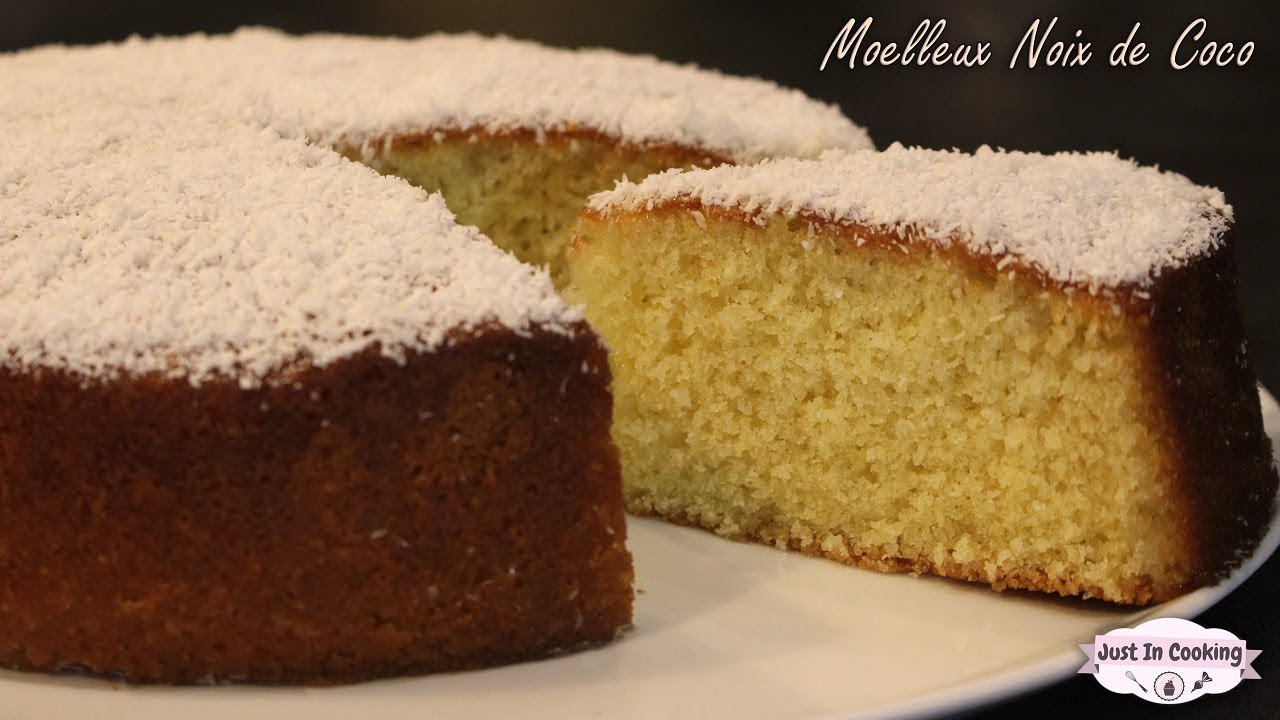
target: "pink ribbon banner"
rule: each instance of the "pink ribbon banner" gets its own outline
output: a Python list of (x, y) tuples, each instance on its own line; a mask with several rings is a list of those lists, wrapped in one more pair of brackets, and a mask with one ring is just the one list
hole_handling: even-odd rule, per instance
[(1248, 649), (1244, 640), (1226, 638), (1180, 638), (1116, 635), (1096, 635), (1094, 644), (1079, 644), (1081, 649), (1089, 659), (1077, 672), (1097, 674), (1099, 665), (1183, 667), (1192, 668), (1232, 668), (1240, 670), (1242, 679), (1261, 679), (1251, 664), (1262, 651)]

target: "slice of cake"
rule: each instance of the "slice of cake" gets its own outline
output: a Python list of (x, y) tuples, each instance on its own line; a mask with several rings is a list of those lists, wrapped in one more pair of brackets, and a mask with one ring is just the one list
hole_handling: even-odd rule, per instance
[(217, 119), (108, 107), (43, 123), (0, 123), (0, 148), (16, 170), (0, 180), (0, 328), (0, 666), (23, 669), (82, 669), (146, 682), (337, 682), (413, 672), (467, 668), (539, 657), (607, 642), (631, 622), (632, 582), (615, 448), (608, 437), (611, 405), (606, 354), (594, 332), (556, 294), (547, 274), (526, 266), (454, 220), (439, 198), (350, 162), (329, 150)]
[(1166, 600), (1222, 577), (1252, 550), (1266, 529), (1277, 481), (1236, 303), (1229, 207), (1219, 191), (1105, 154), (1036, 155), (982, 150), (974, 155), (894, 147), (890, 150), (663, 174), (592, 197), (572, 245), (570, 298), (585, 303), (588, 317), (614, 350), (615, 438), (622, 454), (625, 495), (629, 510), (881, 570), (925, 572), (991, 584), (1136, 603)]

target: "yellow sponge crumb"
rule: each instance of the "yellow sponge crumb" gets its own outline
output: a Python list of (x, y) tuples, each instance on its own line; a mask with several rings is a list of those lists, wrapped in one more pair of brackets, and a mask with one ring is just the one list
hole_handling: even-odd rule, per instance
[(588, 318), (614, 350), (615, 425), (629, 510), (883, 570), (926, 571), (994, 584), (1141, 603), (1170, 592), (1185, 575), (1174, 512), (1162, 479), (1167, 464), (1140, 377), (1143, 358), (1129, 319), (1103, 299), (1075, 296), (1006, 270), (998, 273), (954, 252), (867, 242), (858, 228), (820, 227), (776, 217), (756, 223), (728, 214), (676, 208), (580, 220), (570, 255), (569, 299), (586, 304)]
[(441, 133), (438, 138), (426, 137), (420, 142), (393, 144), (389, 149), (359, 160), (385, 174), (396, 176), (429, 191), (439, 191), (460, 222), (476, 226), (497, 244), (528, 264), (548, 268), (558, 288), (566, 282), (564, 254), (570, 226), (591, 194), (614, 186), (615, 181), (627, 178), (635, 180), (666, 169), (714, 162), (678, 148), (649, 147), (643, 148), (589, 135), (580, 137), (529, 133), (498, 135), (480, 133)]

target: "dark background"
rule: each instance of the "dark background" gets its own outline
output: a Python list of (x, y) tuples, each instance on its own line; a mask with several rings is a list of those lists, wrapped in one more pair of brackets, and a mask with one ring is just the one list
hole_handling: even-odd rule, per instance
[[(601, 45), (771, 79), (840, 105), (851, 118), (869, 128), (879, 147), (897, 140), (909, 145), (970, 150), (984, 144), (1029, 151), (1111, 150), (1221, 188), (1235, 208), (1242, 308), (1260, 381), (1280, 391), (1280, 238), (1275, 237), (1280, 185), (1280, 72), (1280, 14), (1273, 3), (1182, 0), (1145, 4), (1091, 0), (1011, 2), (810, 2), (752, 6), (741, 2), (692, 3), (681, 0), (609, 2), (413, 2), (407, 0), (295, 3), (273, 0), (200, 3), (164, 2), (93, 3), (86, 0), (0, 0), (0, 51), (52, 42), (85, 43), (142, 35), (227, 31), (244, 24), (265, 24), (296, 32), (324, 30), (360, 33), (414, 35), (439, 30), (502, 33), (563, 46)], [(1228, 694), (1177, 707), (1162, 707), (1107, 693), (1090, 678), (1082, 676), (981, 714), (991, 718), (1064, 717), (1122, 712), (1131, 717), (1280, 717), (1280, 562), (1271, 561), (1242, 588), (1199, 620), (1204, 625), (1225, 627), (1265, 651), (1256, 665), (1264, 680), (1247, 682)], [(944, 41), (993, 43), (993, 59), (976, 68), (855, 68), (834, 59), (823, 73), (817, 65), (845, 20), (875, 17), (869, 39), (904, 43), (920, 19), (947, 19)], [(1060, 17), (1052, 40), (1069, 40), (1077, 28), (1094, 44), (1094, 58), (1084, 68), (1007, 68), (1014, 49), (1032, 19)], [(1167, 56), (1179, 32), (1198, 16), (1210, 23), (1201, 43), (1254, 41), (1258, 49), (1245, 67), (1172, 70)], [(1140, 68), (1110, 68), (1106, 56), (1137, 21), (1152, 57)]]

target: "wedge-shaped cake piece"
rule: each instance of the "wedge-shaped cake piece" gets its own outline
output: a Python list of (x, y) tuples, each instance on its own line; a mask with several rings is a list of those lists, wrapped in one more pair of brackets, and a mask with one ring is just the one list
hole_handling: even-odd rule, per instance
[(1266, 528), (1277, 480), (1235, 297), (1230, 208), (1219, 191), (1106, 154), (1031, 155), (982, 149), (974, 155), (897, 147), (885, 151), (661, 174), (593, 197), (570, 248), (571, 298), (586, 303), (587, 315), (614, 350), (615, 438), (622, 454), (625, 495), (629, 510), (881, 570), (925, 572), (980, 582), (1134, 603), (1165, 600), (1222, 577), (1255, 547)]

